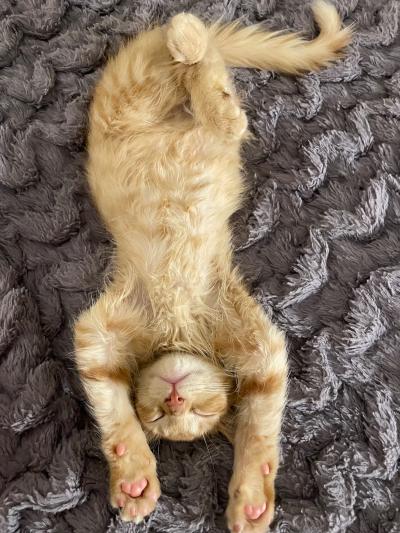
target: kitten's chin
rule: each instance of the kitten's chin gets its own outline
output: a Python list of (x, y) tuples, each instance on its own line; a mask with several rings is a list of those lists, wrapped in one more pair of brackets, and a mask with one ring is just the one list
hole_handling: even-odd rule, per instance
[(177, 353), (165, 354), (148, 367), (142, 369), (135, 384), (136, 395), (135, 402), (136, 410), (143, 427), (150, 438), (155, 437), (178, 441), (191, 441), (217, 430), (218, 423), (229, 407), (229, 395), (232, 385), (231, 381), (222, 370), (203, 358), (189, 354)]

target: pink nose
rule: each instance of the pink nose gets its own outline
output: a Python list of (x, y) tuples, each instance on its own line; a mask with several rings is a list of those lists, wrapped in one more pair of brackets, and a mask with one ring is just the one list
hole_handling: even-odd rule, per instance
[(175, 387), (175, 385), (172, 385), (172, 390), (170, 395), (166, 400), (165, 398), (165, 402), (171, 409), (176, 409), (180, 407), (184, 404), (185, 400), (178, 393)]

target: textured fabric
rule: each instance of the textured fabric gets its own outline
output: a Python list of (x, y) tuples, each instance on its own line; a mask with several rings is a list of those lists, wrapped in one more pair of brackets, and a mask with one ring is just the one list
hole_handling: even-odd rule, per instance
[[(291, 381), (282, 439), (282, 465), (277, 483), (277, 517), (272, 530), (277, 533), (400, 532), (399, 504), (400, 336), (400, 49), (398, 0), (335, 0), (344, 19), (357, 24), (356, 36), (346, 59), (323, 73), (293, 78), (246, 70), (235, 71), (238, 88), (245, 98), (254, 139), (244, 150), (245, 170), (249, 184), (248, 203), (235, 219), (236, 258), (254, 293), (277, 323), (287, 332), (290, 344)], [(1, 0), (0, 9), (0, 532), (223, 532), (232, 450), (222, 437), (188, 444), (164, 442), (156, 450), (163, 493), (155, 513), (141, 526), (123, 524), (107, 504), (107, 471), (71, 360), (71, 320), (101, 289), (111, 247), (85, 189), (84, 146), (89, 95), (107, 56), (128, 36), (181, 10), (189, 10), (207, 19), (243, 17), (245, 23), (265, 20), (268, 27), (304, 30), (309, 37), (315, 32), (310, 11), (302, 0), (120, 0)]]

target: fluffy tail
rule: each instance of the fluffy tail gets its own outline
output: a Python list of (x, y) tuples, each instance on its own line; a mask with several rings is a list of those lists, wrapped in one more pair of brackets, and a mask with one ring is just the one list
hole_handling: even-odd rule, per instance
[(281, 32), (266, 32), (258, 25), (247, 27), (240, 27), (238, 21), (225, 25), (215, 25), (210, 28), (210, 37), (219, 50), (228, 66), (235, 67), (245, 67), (272, 70), (292, 74), (298, 74), (305, 71), (313, 71), (325, 66), (338, 57), (339, 53), (351, 40), (351, 27), (343, 28), (336, 7), (322, 0), (317, 0), (312, 6), (314, 17), (320, 28), (320, 35), (312, 41), (307, 41), (301, 38), (299, 34), (285, 34)]

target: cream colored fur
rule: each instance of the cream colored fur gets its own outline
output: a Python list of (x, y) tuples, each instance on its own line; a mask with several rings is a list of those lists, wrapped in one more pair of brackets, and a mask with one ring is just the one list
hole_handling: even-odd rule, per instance
[[(334, 7), (319, 1), (313, 9), (322, 32), (316, 40), (307, 43), (297, 36), (265, 33), (259, 27), (241, 28), (236, 25), (206, 27), (198, 18), (184, 13), (173, 18), (168, 25), (145, 32), (129, 43), (108, 63), (94, 93), (90, 114), (87, 174), (92, 196), (116, 244), (113, 277), (95, 304), (78, 318), (75, 328), (76, 360), (88, 398), (102, 435), (102, 446), (110, 467), (110, 503), (121, 508), (122, 519), (139, 521), (153, 510), (160, 493), (155, 461), (146, 439), (161, 437), (189, 440), (213, 431), (225, 431), (235, 446), (235, 459), (227, 515), (230, 531), (263, 532), (274, 516), (274, 483), (279, 461), (279, 436), (286, 391), (287, 367), (284, 337), (248, 293), (233, 266), (229, 218), (240, 205), (244, 189), (241, 173), (240, 147), (247, 134), (247, 122), (225, 65), (270, 68), (292, 73), (324, 66), (349, 42), (350, 30), (342, 30)], [(184, 400), (178, 413), (170, 410), (166, 402), (172, 387), (166, 380), (183, 377), (175, 389)]]

